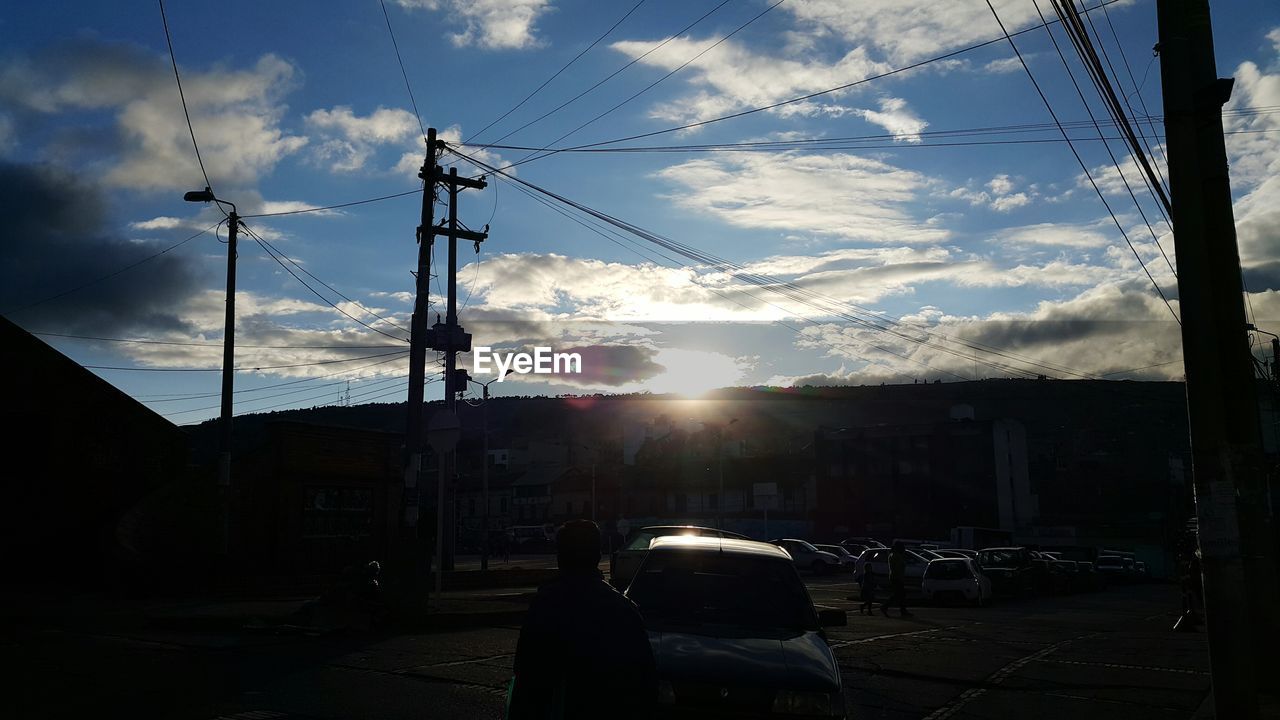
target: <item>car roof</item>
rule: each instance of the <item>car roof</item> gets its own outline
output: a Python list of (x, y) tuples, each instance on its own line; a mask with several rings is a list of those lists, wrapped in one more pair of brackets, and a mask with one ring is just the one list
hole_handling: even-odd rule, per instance
[(640, 528), (638, 532), (652, 532), (656, 531), (665, 532), (672, 531), (693, 530), (710, 533), (721, 534), (727, 537), (746, 539), (745, 536), (725, 530), (701, 526), (685, 525), (659, 525), (657, 526), (648, 526)]
[(790, 561), (792, 557), (776, 545), (759, 541), (699, 536), (661, 536), (652, 540), (649, 548), (649, 552), (676, 552), (685, 551), (718, 552), (739, 555), (760, 555)]

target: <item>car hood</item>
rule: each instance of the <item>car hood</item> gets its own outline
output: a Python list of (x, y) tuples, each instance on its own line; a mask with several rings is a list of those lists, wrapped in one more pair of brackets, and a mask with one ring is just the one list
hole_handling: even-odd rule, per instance
[(735, 685), (759, 684), (786, 689), (835, 693), (840, 687), (840, 676), (832, 653), (825, 641), (816, 631), (795, 632), (764, 637), (728, 632), (714, 636), (704, 634), (660, 629), (649, 633), (660, 677), (671, 682), (720, 683)]

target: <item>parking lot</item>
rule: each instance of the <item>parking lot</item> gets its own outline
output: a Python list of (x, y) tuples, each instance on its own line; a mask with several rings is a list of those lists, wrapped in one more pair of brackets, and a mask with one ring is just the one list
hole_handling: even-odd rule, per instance
[[(914, 617), (860, 616), (848, 595), (857, 592), (849, 576), (805, 577), (815, 604), (850, 610), (848, 627), (828, 628), (828, 637), (842, 671), (848, 717), (857, 720), (969, 720), (1006, 718), (1122, 720), (1190, 718), (1210, 688), (1204, 634), (1171, 632), (1179, 608), (1176, 587), (1162, 584), (1129, 585), (1100, 592), (996, 602), (986, 608), (913, 606)], [(501, 718), (519, 626), (516, 622), (440, 632), (379, 635), (240, 639), (172, 636), (163, 642), (67, 632), (44, 636), (38, 646), (10, 646), (24, 670), (23, 684), (58, 703), (45, 709), (112, 708), (157, 718), (349, 718)], [(69, 682), (79, 689), (73, 694), (51, 692)], [(35, 712), (31, 717), (67, 715)]]

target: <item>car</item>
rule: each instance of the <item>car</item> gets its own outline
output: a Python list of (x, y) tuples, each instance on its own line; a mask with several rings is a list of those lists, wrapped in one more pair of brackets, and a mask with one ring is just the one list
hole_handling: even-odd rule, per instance
[(790, 557), (783, 549), (765, 542), (698, 536), (664, 536), (653, 539), (643, 562), (625, 594), (642, 613), (657, 666), (659, 716), (714, 718), (782, 716), (809, 718), (846, 718), (840, 669), (827, 642), (824, 628), (848, 624), (844, 610), (816, 609)]
[(976, 562), (968, 558), (944, 558), (928, 562), (922, 580), (922, 591), (925, 599), (932, 602), (957, 601), (962, 600), (977, 606), (985, 605), (992, 597), (991, 581), (983, 572)]
[(1137, 579), (1144, 582), (1150, 579), (1147, 563), (1143, 561), (1135, 561), (1135, 568)]
[(839, 557), (830, 552), (820, 550), (813, 545), (803, 540), (795, 539), (776, 539), (768, 542), (787, 551), (797, 568), (811, 571), (817, 574), (827, 574), (840, 570), (842, 565)]
[(856, 564), (857, 556), (844, 547), (839, 545), (817, 544), (813, 546), (819, 550), (833, 554), (840, 560), (842, 570), (853, 571)]
[(938, 549), (931, 552), (943, 558), (958, 559), (962, 559), (971, 558), (971, 556), (958, 550), (950, 549)]
[(1032, 552), (1024, 547), (993, 547), (979, 551), (979, 563), (983, 571), (990, 579), (995, 594), (1020, 595), (1027, 595), (1039, 592), (1044, 585), (1047, 568), (1047, 560), (1041, 560), (1032, 556)]
[(839, 544), (847, 549), (856, 556), (861, 554), (865, 550), (871, 548), (882, 548), (887, 547), (882, 543), (874, 538), (866, 537), (852, 537), (842, 540)]
[(1128, 582), (1129, 577), (1126, 571), (1125, 558), (1115, 555), (1099, 555), (1095, 560), (1094, 565), (1098, 574), (1103, 577), (1106, 584), (1118, 584)]
[(1095, 591), (1105, 588), (1105, 582), (1102, 576), (1096, 571), (1093, 563), (1085, 561), (1077, 561), (1077, 568), (1082, 589), (1089, 591)]
[(654, 538), (675, 535), (702, 536), (721, 538), (747, 539), (745, 536), (720, 529), (695, 526), (646, 526), (632, 532), (622, 547), (610, 556), (610, 583), (620, 589), (625, 589), (646, 556), (651, 542)]
[[(860, 583), (867, 566), (870, 565), (874, 571), (874, 586), (879, 589), (889, 589), (889, 569), (888, 560), (890, 552), (890, 548), (870, 548), (862, 553), (855, 564), (854, 577), (855, 581)], [(904, 549), (906, 561), (905, 588), (909, 594), (919, 592), (922, 578), (929, 560), (910, 549)]]

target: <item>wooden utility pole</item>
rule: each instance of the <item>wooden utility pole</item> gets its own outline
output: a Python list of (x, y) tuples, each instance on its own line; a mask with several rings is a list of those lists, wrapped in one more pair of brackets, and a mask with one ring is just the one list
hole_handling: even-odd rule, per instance
[(1258, 402), (1247, 336), (1240, 263), (1232, 207), (1221, 113), (1234, 81), (1217, 77), (1208, 0), (1158, 0), (1159, 47), (1172, 205), (1192, 457), (1210, 659), (1217, 717), (1245, 720), (1258, 717), (1257, 679), (1274, 676), (1275, 577), (1262, 466)]
[[(426, 351), (431, 343), (428, 317), (431, 251), (434, 240), (434, 206), (437, 169), (436, 164), (439, 150), (435, 127), (428, 131), (426, 156), (419, 176), (424, 182), (420, 223), (416, 232), (418, 251), (415, 285), (416, 294), (410, 330), (411, 334), (408, 393), (405, 439), (406, 454), (403, 503), (403, 527), (411, 529), (418, 526), (418, 482), (421, 470), (424, 445), (423, 414)], [(416, 530), (408, 534), (416, 538)]]

